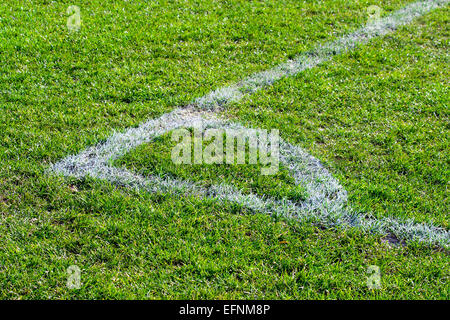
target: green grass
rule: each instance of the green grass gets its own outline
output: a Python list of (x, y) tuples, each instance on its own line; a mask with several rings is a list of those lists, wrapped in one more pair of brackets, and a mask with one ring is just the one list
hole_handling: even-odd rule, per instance
[[(113, 163), (116, 166), (122, 166), (137, 172), (145, 176), (151, 175), (166, 176), (177, 179), (193, 181), (205, 188), (223, 183), (233, 186), (245, 194), (253, 193), (262, 196), (269, 196), (276, 199), (286, 199), (294, 201), (301, 201), (307, 198), (306, 188), (295, 184), (294, 179), (287, 168), (281, 165), (273, 175), (261, 175), (261, 169), (268, 166), (260, 164), (249, 164), (249, 146), (247, 145), (245, 151), (245, 164), (228, 164), (224, 163), (220, 165), (214, 164), (194, 164), (194, 139), (193, 130), (190, 131), (192, 142), (189, 147), (191, 148), (191, 164), (174, 164), (171, 157), (173, 149), (180, 141), (172, 141), (172, 131), (157, 138), (151, 143), (142, 145)], [(215, 141), (196, 142), (202, 145), (202, 151)], [(223, 146), (223, 163), (227, 154)], [(237, 149), (235, 145), (233, 156), (236, 155)], [(222, 140), (226, 143), (226, 137), (224, 133)]]
[(245, 101), (234, 105), (229, 112), (241, 121), (253, 126), (267, 128), (279, 128), (282, 136), (288, 140), (305, 148), (327, 165), (349, 192), (352, 207), (362, 212), (371, 212), (378, 216), (388, 215), (433, 223), (448, 228), (449, 224), (450, 139), (449, 128), (450, 103), (448, 66), (450, 61), (448, 53), (449, 15), (447, 9), (434, 12), (396, 33), (374, 41), (356, 51), (337, 57), (332, 61), (288, 79), (281, 81), (266, 91), (254, 95)]
[[(416, 245), (392, 246), (376, 235), (363, 234), (356, 230), (328, 229), (246, 211), (235, 204), (143, 193), (99, 181), (66, 179), (46, 174), (47, 165), (107, 138), (113, 131), (136, 125), (252, 73), (267, 68), (354, 29), (363, 24), (370, 1), (187, 1), (183, 2), (101, 1), (79, 1), (83, 24), (79, 32), (71, 34), (67, 31), (65, 9), (74, 2), (41, 1), (0, 2), (0, 161), (0, 297), (16, 299), (58, 298), (336, 298), (341, 299), (360, 298), (449, 299), (448, 251)], [(448, 9), (437, 11), (401, 30), (288, 80), (229, 107), (226, 113), (244, 123), (269, 129), (279, 128), (283, 138), (301, 146), (325, 163), (349, 192), (351, 205), (359, 211), (429, 221), (448, 228), (449, 135), (448, 130)], [(127, 154), (122, 165), (149, 173), (157, 170), (183, 177), (199, 172), (202, 181), (215, 180), (218, 172), (231, 181), (233, 176), (242, 177), (237, 186), (250, 188), (256, 168), (247, 168), (239, 175), (234, 168), (174, 168), (168, 160), (167, 145), (156, 141)], [(382, 290), (368, 290), (365, 271), (369, 265), (378, 265), (382, 273)], [(74, 263), (81, 268), (82, 289), (72, 291), (66, 287), (67, 268)], [(409, 1), (378, 1), (385, 12), (399, 8)], [(265, 194), (277, 190), (267, 180), (253, 189)], [(275, 180), (288, 187), (290, 180), (283, 174)], [(160, 165), (150, 155), (158, 155)]]

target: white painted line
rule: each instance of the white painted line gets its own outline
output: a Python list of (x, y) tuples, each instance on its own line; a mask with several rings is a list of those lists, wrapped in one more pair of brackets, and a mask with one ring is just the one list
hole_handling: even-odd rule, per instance
[(278, 65), (271, 69), (257, 73), (247, 78), (236, 84), (226, 87), (220, 88), (196, 100), (196, 104), (203, 109), (215, 109), (230, 102), (238, 101), (248, 94), (253, 93), (283, 78), (295, 75), (305, 70), (313, 68), (319, 64), (332, 59), (336, 55), (341, 54), (369, 41), (374, 38), (385, 35), (394, 31), (399, 27), (406, 24), (430, 11), (443, 6), (448, 3), (448, 0), (430, 0), (411, 3), (390, 15), (370, 23), (352, 33), (339, 38), (334, 41), (319, 45), (315, 49), (308, 53), (300, 55), (294, 59)]
[(140, 145), (152, 141), (154, 138), (177, 128), (190, 127), (199, 122), (205, 127), (238, 128), (245, 129), (240, 124), (228, 122), (218, 117), (216, 111), (227, 103), (239, 100), (244, 96), (265, 87), (282, 78), (294, 75), (304, 70), (309, 69), (377, 36), (382, 36), (411, 21), (415, 18), (446, 4), (449, 0), (431, 1), (415, 2), (374, 23), (369, 24), (349, 35), (342, 37), (337, 40), (318, 47), (312, 52), (287, 62), (267, 71), (261, 72), (246, 79), (235, 85), (214, 91), (204, 97), (198, 99), (191, 108), (177, 109), (158, 118), (150, 120), (135, 128), (131, 128), (122, 133), (116, 132), (109, 137), (106, 142), (90, 147), (76, 155), (67, 157), (51, 166), (51, 171), (62, 175), (80, 178), (88, 176), (109, 181), (113, 183), (154, 192), (169, 192), (175, 195), (195, 196), (215, 199), (219, 201), (233, 201), (254, 211), (293, 217), (303, 220), (313, 220), (328, 226), (357, 227), (367, 231), (383, 234), (391, 233), (400, 239), (418, 241), (448, 247), (450, 238), (448, 230), (427, 224), (417, 223), (411, 220), (401, 220), (389, 217), (380, 219), (373, 218), (368, 215), (358, 215), (347, 206), (347, 192), (319, 161), (299, 147), (281, 140), (280, 149), (280, 162), (290, 169), (295, 179), (296, 183), (306, 187), (308, 199), (302, 202), (296, 202), (259, 197), (253, 194), (243, 194), (233, 186), (221, 184), (206, 189), (191, 181), (182, 181), (168, 177), (152, 176), (144, 177), (124, 169), (111, 166), (111, 162)]

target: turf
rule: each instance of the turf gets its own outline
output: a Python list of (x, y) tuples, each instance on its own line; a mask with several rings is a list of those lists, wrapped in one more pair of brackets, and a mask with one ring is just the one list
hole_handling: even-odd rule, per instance
[[(403, 298), (408, 299), (449, 298), (448, 251), (415, 245), (394, 246), (375, 235), (363, 234), (356, 230), (328, 229), (249, 212), (234, 204), (219, 205), (211, 201), (143, 193), (88, 179), (82, 181), (47, 175), (47, 165), (105, 139), (111, 132), (133, 126), (191, 101), (214, 89), (274, 65), (321, 42), (331, 40), (364, 24), (369, 1), (322, 1), (303, 2), (293, 1), (203, 1), (167, 2), (79, 1), (83, 25), (78, 33), (67, 32), (65, 11), (72, 2), (36, 1), (1, 2), (0, 7), (0, 161), (0, 297), (18, 299), (57, 298), (340, 298)], [(448, 227), (448, 29), (448, 8), (428, 15), (410, 26), (312, 70), (286, 80), (238, 104), (230, 106), (226, 113), (242, 122), (270, 129), (279, 127), (282, 137), (303, 147), (324, 162), (349, 191), (351, 205), (364, 212), (412, 218)], [(150, 172), (153, 168), (144, 153), (154, 143), (128, 154), (125, 165)], [(369, 265), (378, 265), (382, 273), (382, 289), (368, 290), (365, 271)], [(82, 287), (76, 291), (66, 288), (67, 268), (74, 263), (81, 268)], [(386, 14), (409, 1), (379, 1)], [(211, 168), (199, 168), (205, 181), (215, 177)], [(193, 169), (186, 168), (174, 174), (189, 174)], [(160, 169), (170, 171), (170, 163), (163, 163)]]
[(267, 128), (278, 128), (285, 139), (304, 147), (330, 167), (349, 192), (352, 207), (362, 212), (371, 212), (378, 216), (393, 216), (429, 222), (448, 228), (449, 218), (448, 183), (450, 179), (449, 91), (448, 50), (449, 21), (448, 8), (435, 12), (391, 35), (374, 41), (356, 51), (337, 57), (332, 61), (300, 74), (296, 77), (281, 81), (269, 89), (233, 106), (229, 112), (241, 121), (252, 126)]
[[(273, 175), (261, 175), (261, 169), (268, 166), (262, 165), (260, 161), (256, 164), (249, 164), (249, 149), (248, 144), (245, 149), (245, 164), (236, 164), (236, 158), (233, 164), (194, 164), (194, 136), (191, 130), (191, 164), (174, 164), (172, 160), (172, 151), (180, 141), (172, 141), (172, 131), (158, 138), (151, 143), (142, 145), (118, 160), (113, 161), (113, 165), (127, 168), (146, 176), (150, 175), (167, 176), (181, 180), (195, 182), (205, 188), (223, 183), (233, 186), (245, 194), (253, 193), (263, 197), (271, 197), (275, 199), (285, 199), (295, 201), (301, 201), (307, 198), (306, 188), (301, 185), (296, 185), (294, 179), (287, 168), (281, 164)], [(198, 144), (202, 143), (202, 151), (216, 141), (212, 140), (207, 142), (197, 142)], [(223, 160), (227, 154), (225, 147), (223, 147)], [(233, 156), (237, 155), (237, 148), (235, 144)], [(223, 142), (228, 138), (223, 133)]]

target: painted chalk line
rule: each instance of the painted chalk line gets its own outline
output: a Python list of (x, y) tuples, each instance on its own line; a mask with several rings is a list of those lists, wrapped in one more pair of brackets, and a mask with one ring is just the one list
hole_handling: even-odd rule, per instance
[(280, 140), (280, 162), (292, 171), (296, 183), (305, 187), (309, 198), (302, 202), (295, 202), (287, 200), (277, 200), (252, 194), (243, 194), (233, 186), (222, 184), (212, 186), (207, 189), (194, 182), (183, 181), (166, 176), (141, 176), (123, 168), (112, 167), (111, 162), (127, 153), (141, 144), (150, 142), (156, 137), (178, 128), (190, 127), (199, 124), (206, 128), (233, 128), (246, 129), (242, 125), (225, 120), (216, 114), (228, 103), (240, 100), (245, 96), (272, 84), (276, 81), (311, 68), (370, 40), (375, 37), (384, 35), (428, 12), (447, 4), (448, 0), (440, 1), (420, 1), (410, 4), (388, 16), (365, 26), (350, 34), (333, 41), (319, 46), (315, 50), (268, 70), (256, 74), (234, 85), (218, 89), (196, 100), (194, 104), (186, 108), (179, 108), (156, 119), (152, 119), (135, 128), (130, 128), (123, 132), (115, 132), (105, 142), (88, 148), (76, 155), (71, 155), (52, 165), (49, 171), (66, 176), (81, 178), (88, 176), (124, 186), (160, 193), (169, 193), (180, 196), (195, 196), (223, 201), (232, 201), (254, 211), (306, 220), (317, 221), (327, 226), (356, 227), (365, 231), (383, 234), (392, 234), (399, 239), (416, 241), (448, 247), (450, 240), (449, 232), (443, 228), (424, 223), (417, 223), (412, 220), (405, 220), (388, 217), (377, 219), (367, 214), (361, 215), (354, 212), (347, 206), (347, 192), (319, 161), (299, 147)]

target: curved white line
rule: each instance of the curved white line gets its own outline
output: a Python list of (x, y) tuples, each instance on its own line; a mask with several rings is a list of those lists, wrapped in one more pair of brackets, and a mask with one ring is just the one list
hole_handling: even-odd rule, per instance
[(400, 239), (419, 241), (448, 247), (450, 240), (449, 232), (442, 228), (423, 223), (417, 223), (411, 220), (402, 220), (389, 217), (376, 219), (368, 215), (360, 215), (353, 212), (347, 205), (347, 192), (319, 161), (297, 146), (281, 141), (280, 150), (281, 162), (291, 170), (297, 183), (306, 187), (309, 198), (303, 202), (296, 202), (259, 197), (253, 194), (243, 194), (234, 187), (223, 184), (206, 189), (192, 182), (157, 176), (144, 177), (124, 169), (111, 166), (111, 161), (125, 154), (139, 145), (149, 142), (155, 137), (180, 127), (191, 127), (194, 123), (202, 122), (204, 126), (227, 128), (245, 128), (239, 124), (231, 123), (217, 117), (216, 113), (218, 109), (227, 103), (238, 100), (244, 96), (260, 89), (282, 78), (294, 75), (330, 59), (337, 54), (347, 51), (377, 36), (385, 35), (400, 26), (410, 22), (415, 18), (448, 3), (448, 0), (415, 2), (374, 23), (369, 24), (349, 35), (342, 37), (335, 41), (319, 46), (311, 52), (297, 57), (272, 69), (258, 73), (234, 85), (216, 90), (197, 100), (191, 108), (177, 109), (158, 118), (150, 120), (135, 128), (130, 128), (122, 133), (116, 132), (103, 143), (88, 148), (77, 155), (69, 156), (51, 166), (50, 171), (66, 176), (79, 177), (90, 176), (126, 186), (145, 189), (151, 192), (170, 192), (176, 195), (185, 195), (207, 197), (223, 201), (233, 201), (255, 211), (319, 221), (328, 226), (356, 227), (368, 231), (384, 234), (390, 232)]

